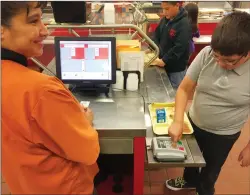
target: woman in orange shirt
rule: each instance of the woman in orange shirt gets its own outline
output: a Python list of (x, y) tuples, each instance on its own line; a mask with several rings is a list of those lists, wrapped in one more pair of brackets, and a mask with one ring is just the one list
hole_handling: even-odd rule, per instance
[(30, 2), (6, 1), (1, 3), (1, 47), (2, 81), (2, 173), (10, 189), (13, 194), (92, 194), (94, 190), (93, 180), (98, 171), (96, 161), (100, 151), (97, 132), (92, 126), (93, 115), (89, 109), (83, 109), (67, 88), (57, 78), (48, 76), (27, 68), (27, 59), (31, 57), (43, 55), (43, 40), (47, 37), (48, 33), (46, 28), (41, 20), (42, 13), (41, 8), (47, 3), (43, 2)]

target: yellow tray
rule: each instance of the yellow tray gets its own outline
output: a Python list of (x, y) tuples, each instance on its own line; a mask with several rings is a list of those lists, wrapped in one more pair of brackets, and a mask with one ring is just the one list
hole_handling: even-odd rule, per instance
[[(157, 135), (167, 135), (168, 133), (168, 129), (171, 124), (173, 120), (174, 108), (175, 104), (174, 102), (172, 103), (153, 103), (148, 106), (152, 123), (153, 128), (153, 132)], [(158, 108), (165, 108), (166, 112), (166, 123), (157, 123), (156, 114), (156, 109), (160, 109)], [(183, 134), (191, 134), (193, 133), (193, 129), (191, 124), (185, 112), (184, 117), (184, 125)]]

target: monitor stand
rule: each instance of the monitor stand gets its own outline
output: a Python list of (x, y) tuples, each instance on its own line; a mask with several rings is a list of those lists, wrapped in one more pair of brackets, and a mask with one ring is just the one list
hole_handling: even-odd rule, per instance
[(77, 85), (72, 85), (70, 90), (71, 90), (72, 94), (74, 92), (82, 92), (86, 95), (95, 96), (97, 96), (104, 93), (107, 97), (110, 90), (110, 85), (104, 84), (75, 84)]

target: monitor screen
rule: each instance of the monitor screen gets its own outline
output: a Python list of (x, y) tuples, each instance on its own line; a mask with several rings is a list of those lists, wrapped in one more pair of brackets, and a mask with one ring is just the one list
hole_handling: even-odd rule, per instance
[(101, 37), (55, 37), (56, 58), (56, 62), (57, 76), (65, 83), (88, 83), (111, 84), (115, 83), (116, 59), (115, 42), (115, 38), (113, 37), (99, 38)]

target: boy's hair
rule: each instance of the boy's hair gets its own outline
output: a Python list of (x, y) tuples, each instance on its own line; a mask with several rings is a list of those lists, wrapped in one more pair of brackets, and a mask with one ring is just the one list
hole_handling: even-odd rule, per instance
[[(1, 4), (1, 25), (4, 26), (10, 26), (11, 19), (16, 15), (20, 13), (22, 10), (26, 9), (27, 13), (27, 15), (29, 14), (30, 6), (30, 4), (33, 2), (27, 1), (2, 1)], [(37, 1), (34, 3), (38, 3), (36, 4), (36, 8), (42, 8), (46, 7), (47, 3), (46, 1), (42, 1), (42, 2)]]
[(213, 33), (212, 37), (211, 46), (214, 51), (219, 53), (224, 56), (239, 55), (246, 56), (250, 50), (250, 14), (249, 14), (245, 12), (236, 11), (224, 17), (219, 23)]
[(198, 30), (198, 18), (199, 10), (198, 6), (194, 3), (187, 3), (189, 4), (185, 5), (184, 9), (187, 11), (189, 20), (191, 24), (192, 28), (192, 33), (196, 33)]

